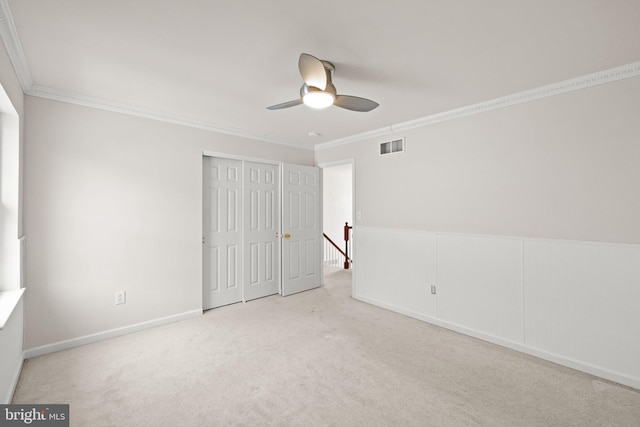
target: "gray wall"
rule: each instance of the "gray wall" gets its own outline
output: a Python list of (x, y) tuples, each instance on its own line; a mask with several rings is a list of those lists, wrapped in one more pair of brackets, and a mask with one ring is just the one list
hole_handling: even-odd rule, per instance
[(640, 157), (640, 102), (640, 78), (635, 77), (482, 113), (405, 132), (394, 137), (406, 136), (407, 152), (383, 157), (378, 154), (378, 145), (384, 138), (363, 141), (316, 152), (317, 162), (322, 163), (355, 157), (357, 210), (363, 215), (359, 225), (438, 231), (505, 235), (609, 242), (640, 243), (640, 169), (637, 164)]
[(640, 132), (640, 77), (633, 77), (422, 127), (392, 137), (406, 136), (406, 153), (379, 156), (380, 137), (317, 151), (317, 163), (355, 158), (356, 212), (354, 260), (354, 297), (377, 305), (635, 387), (640, 389), (640, 311), (636, 308), (640, 297)]
[[(106, 111), (26, 96), (25, 185), (25, 228), (27, 239), (27, 280), (28, 292), (25, 302), (25, 348), (29, 350), (80, 338), (79, 344), (97, 333), (105, 337), (115, 330), (161, 319), (174, 318), (201, 310), (202, 150), (303, 164), (313, 164), (313, 151), (254, 141)], [(127, 292), (127, 304), (114, 305), (114, 293), (120, 290)]]

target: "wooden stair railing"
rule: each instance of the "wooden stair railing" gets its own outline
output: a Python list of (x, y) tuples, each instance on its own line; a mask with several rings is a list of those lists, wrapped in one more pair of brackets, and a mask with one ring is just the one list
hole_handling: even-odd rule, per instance
[(351, 263), (351, 259), (349, 257), (349, 248), (350, 232), (353, 226), (349, 226), (347, 221), (346, 223), (345, 221), (344, 230), (345, 252), (345, 253), (344, 269), (349, 269), (350, 263)]
[(353, 228), (346, 223), (345, 222), (344, 230), (345, 250), (343, 250), (328, 236), (324, 233), (323, 234), (325, 241), (329, 243), (337, 253), (344, 257), (344, 269), (349, 269), (352, 261), (349, 255), (349, 250), (350, 230)]

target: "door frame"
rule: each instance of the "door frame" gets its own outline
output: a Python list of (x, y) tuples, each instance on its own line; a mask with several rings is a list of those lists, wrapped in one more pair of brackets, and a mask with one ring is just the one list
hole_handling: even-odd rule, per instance
[(236, 155), (227, 153), (211, 151), (204, 150), (202, 153), (202, 157), (214, 157), (232, 160), (237, 160), (268, 164), (275, 165), (281, 165), (282, 161), (277, 161), (270, 159), (266, 159), (254, 157), (245, 156), (241, 155)]
[(351, 165), (352, 172), (351, 179), (352, 199), (351, 208), (353, 220), (352, 227), (352, 242), (350, 258), (352, 259), (352, 296), (356, 295), (355, 294), (356, 278), (357, 270), (356, 255), (357, 251), (356, 246), (357, 246), (355, 237), (356, 233), (356, 226), (359, 220), (357, 211), (356, 210), (357, 203), (356, 202), (356, 162), (355, 158), (347, 158), (345, 159), (320, 163), (316, 166), (322, 169), (349, 164)]

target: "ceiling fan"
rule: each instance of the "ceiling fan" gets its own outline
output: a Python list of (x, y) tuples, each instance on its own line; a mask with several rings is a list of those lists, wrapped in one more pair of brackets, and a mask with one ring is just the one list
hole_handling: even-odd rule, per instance
[(304, 104), (313, 108), (319, 109), (328, 107), (334, 105), (349, 110), (361, 112), (367, 112), (372, 110), (379, 106), (379, 104), (371, 100), (359, 97), (347, 95), (338, 95), (335, 87), (332, 82), (332, 74), (335, 69), (334, 65), (327, 61), (321, 60), (309, 54), (301, 53), (298, 64), (300, 73), (304, 82), (300, 90), (300, 98), (295, 100), (273, 105), (266, 108), (270, 110), (277, 110)]

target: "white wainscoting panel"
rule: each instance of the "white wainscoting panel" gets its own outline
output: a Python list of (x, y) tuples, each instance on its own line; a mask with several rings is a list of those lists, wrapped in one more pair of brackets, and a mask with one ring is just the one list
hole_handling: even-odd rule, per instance
[[(587, 242), (496, 236), (484, 236), (357, 226), (354, 233), (355, 255), (354, 298), (576, 369), (640, 389), (640, 245)], [(437, 295), (430, 294), (431, 285), (437, 285)]]
[(526, 284), (525, 315), (525, 343), (529, 346), (540, 349), (591, 365), (607, 369), (615, 373), (627, 375), (640, 379), (640, 248), (635, 245), (610, 245), (594, 243), (531, 240), (525, 242), (525, 280)]
[(522, 240), (494, 237), (455, 235), (438, 235), (438, 318), (456, 324), (464, 326), (498, 337), (519, 343), (523, 343), (523, 328), (522, 297), (523, 293), (522, 274)]
[(383, 303), (389, 308), (414, 316), (434, 316), (436, 312), (436, 295), (431, 295), (431, 286), (436, 284), (436, 238), (434, 234), (406, 231), (358, 227), (353, 234), (356, 239), (355, 265), (357, 270), (353, 296), (361, 299)]

